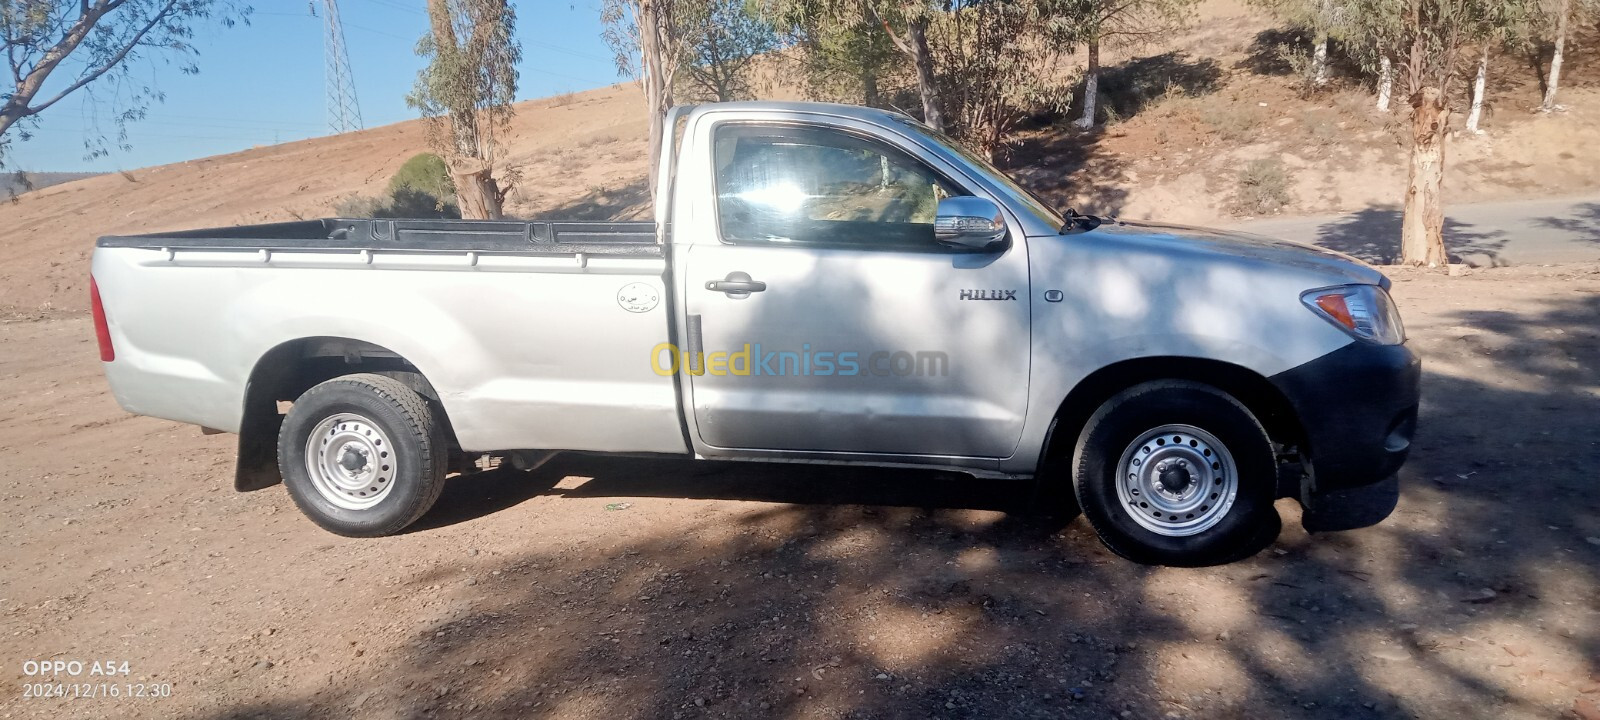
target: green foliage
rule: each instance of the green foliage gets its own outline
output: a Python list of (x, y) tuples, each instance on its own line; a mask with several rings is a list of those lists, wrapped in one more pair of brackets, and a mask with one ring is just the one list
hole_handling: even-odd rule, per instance
[(799, 51), (798, 60), (805, 74), (810, 96), (818, 99), (883, 107), (890, 92), (906, 87), (911, 81), (909, 72), (889, 37), (862, 8), (852, 8), (853, 12), (833, 15), (810, 9), (802, 2), (794, 2), (774, 16), (774, 21)]
[(746, 0), (700, 0), (689, 4), (681, 14), (684, 59), (683, 88), (690, 98), (717, 101), (753, 99), (755, 95), (752, 65), (756, 58), (777, 48), (778, 40), (776, 29)]
[(1038, 6), (1046, 24), (1042, 30), (1058, 41), (1081, 43), (1093, 40), (1109, 44), (1146, 42), (1156, 40), (1185, 26), (1199, 0), (1033, 0)]
[(493, 162), (500, 150), (494, 134), (504, 131), (513, 112), (521, 49), (515, 37), (515, 10), (504, 0), (429, 0), (431, 31), (418, 40), (417, 54), (427, 60), (405, 102), (427, 118), (444, 119), (449, 123), (434, 123), (434, 144), (458, 156)]
[(1077, 46), (1087, 41), (1134, 43), (1154, 39), (1182, 25), (1198, 0), (764, 0), (781, 28), (797, 40), (815, 97), (885, 105), (899, 92), (909, 92), (915, 80), (913, 24), (924, 24), (936, 82), (934, 106), (943, 112), (950, 133), (991, 156), (1003, 149), (1008, 134), (1024, 117), (1066, 112), (1073, 84), (1059, 70)]
[[(253, 9), (237, 0), (0, 0), (0, 37), (4, 38), (6, 64), (13, 84), (10, 90), (0, 95), (0, 167), (12, 137), (29, 140), (34, 116), (68, 96), (80, 92), (96, 114), (108, 108), (115, 130), (110, 136), (93, 130), (84, 138), (87, 159), (106, 155), (112, 146), (129, 150), (126, 125), (144, 118), (151, 103), (165, 99), (156, 84), (136, 77), (138, 72), (155, 66), (158, 59), (175, 65), (181, 74), (199, 73), (193, 38), (197, 27), (214, 22), (228, 27), (247, 21)], [(96, 94), (107, 79), (112, 88), (103, 96)]]
[(1307, 43), (1280, 43), (1271, 48), (1279, 62), (1288, 67), (1290, 76), (1295, 79), (1302, 96), (1308, 96), (1315, 88), (1317, 68), (1312, 47)]
[(1042, 36), (1049, 24), (1041, 2), (965, 2), (950, 12), (934, 16), (929, 32), (949, 117), (953, 120), (952, 133), (983, 153), (994, 156), (1002, 150), (1006, 134), (1026, 116), (1035, 112), (1064, 113), (1070, 101), (1071, 83), (1054, 69), (1065, 62), (1064, 53), (1071, 50)]
[(1292, 181), (1286, 168), (1277, 157), (1268, 157), (1249, 162), (1240, 172), (1234, 207), (1236, 212), (1249, 215), (1262, 215), (1275, 213), (1290, 204), (1293, 200), (1290, 188)]
[[(1250, 4), (1266, 10), (1292, 28), (1307, 31), (1307, 35), (1325, 35), (1335, 37), (1341, 37), (1341, 30), (1348, 29), (1340, 23), (1347, 0), (1247, 0)], [(1397, 7), (1403, 4), (1390, 0), (1378, 0)]]
[(1437, 87), (1448, 94), (1464, 65), (1465, 49), (1485, 42), (1507, 42), (1524, 35), (1531, 19), (1536, 15), (1538, 0), (1414, 0), (1408, 4), (1390, 0), (1338, 0), (1340, 22), (1338, 31), (1351, 47), (1355, 56), (1369, 72), (1375, 70), (1382, 56), (1392, 57), (1404, 90), (1402, 96), (1414, 94), (1424, 87)]
[(359, 218), (460, 218), (461, 214), (455, 196), (455, 189), (444, 161), (436, 155), (424, 153), (412, 157), (390, 178), (385, 196), (375, 197), (352, 195), (337, 201), (334, 212), (340, 217)]
[(384, 199), (355, 194), (337, 200), (334, 206), (335, 216), (341, 218), (365, 218), (380, 217), (379, 213), (387, 208)]
[(424, 193), (438, 199), (454, 201), (455, 188), (444, 160), (437, 155), (430, 153), (420, 153), (407, 160), (391, 178), (388, 187), (391, 197), (398, 192), (408, 190)]
[(462, 216), (454, 202), (445, 202), (430, 194), (406, 188), (400, 188), (383, 197), (352, 195), (339, 200), (334, 207), (335, 216), (343, 218), (439, 219), (458, 219)]

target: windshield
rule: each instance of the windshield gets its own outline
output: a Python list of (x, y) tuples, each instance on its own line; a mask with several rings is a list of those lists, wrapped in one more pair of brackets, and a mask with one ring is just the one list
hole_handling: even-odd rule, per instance
[(950, 137), (908, 117), (895, 118), (962, 159), (993, 182), (1014, 202), (1012, 206), (1024, 209), (1055, 228), (1062, 228), (1066, 223), (1065, 219), (1048, 204), (995, 167), (986, 159), (974, 153)]

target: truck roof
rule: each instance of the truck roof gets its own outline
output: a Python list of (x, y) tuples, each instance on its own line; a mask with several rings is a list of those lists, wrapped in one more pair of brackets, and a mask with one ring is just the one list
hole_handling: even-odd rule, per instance
[(864, 106), (834, 103), (797, 101), (737, 101), (733, 102), (707, 103), (695, 106), (696, 110), (710, 110), (719, 109), (787, 112), (825, 114), (867, 121), (903, 121), (913, 119), (903, 113)]

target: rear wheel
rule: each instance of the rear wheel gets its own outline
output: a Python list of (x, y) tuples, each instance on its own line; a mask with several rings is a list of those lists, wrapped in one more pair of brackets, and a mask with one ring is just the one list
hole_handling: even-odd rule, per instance
[(350, 537), (375, 537), (396, 533), (424, 515), (439, 497), (444, 485), (447, 452), (440, 421), (427, 401), (403, 383), (385, 375), (359, 374), (336, 378), (313, 387), (296, 400), (283, 423), (279, 438), (279, 466), (289, 493), (302, 512), (324, 529)]
[(1195, 566), (1230, 561), (1254, 550), (1266, 534), (1274, 537), (1280, 525), (1272, 503), (1276, 488), (1276, 462), (1271, 442), (1262, 426), (1244, 405), (1216, 388), (1188, 381), (1162, 381), (1140, 384), (1113, 397), (1098, 409), (1085, 426), (1074, 453), (1074, 490), (1084, 513), (1104, 543), (1116, 553), (1140, 563)]

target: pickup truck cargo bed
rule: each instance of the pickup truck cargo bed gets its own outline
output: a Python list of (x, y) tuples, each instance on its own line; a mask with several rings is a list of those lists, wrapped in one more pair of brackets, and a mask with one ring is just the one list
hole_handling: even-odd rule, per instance
[(659, 257), (661, 253), (654, 222), (552, 222), (366, 219), (325, 219), (239, 227), (204, 229), (144, 235), (101, 237), (98, 247), (181, 250), (294, 250), (348, 251), (371, 250), (435, 252), (512, 252), (520, 254), (584, 254)]

